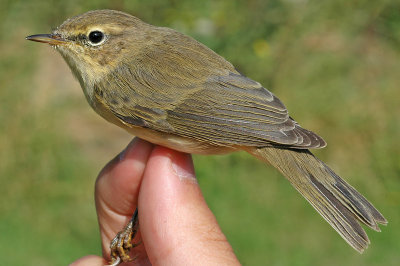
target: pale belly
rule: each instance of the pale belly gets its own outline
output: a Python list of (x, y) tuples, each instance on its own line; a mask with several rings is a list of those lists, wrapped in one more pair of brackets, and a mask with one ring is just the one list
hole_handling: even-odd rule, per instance
[(198, 154), (204, 154), (202, 155), (211, 154), (220, 154), (229, 153), (237, 150), (237, 148), (231, 147), (218, 146), (209, 144), (186, 138), (179, 137), (174, 135), (161, 133), (148, 129), (136, 127), (124, 127), (128, 132), (140, 138), (155, 144), (167, 147), (175, 150), (187, 153)]

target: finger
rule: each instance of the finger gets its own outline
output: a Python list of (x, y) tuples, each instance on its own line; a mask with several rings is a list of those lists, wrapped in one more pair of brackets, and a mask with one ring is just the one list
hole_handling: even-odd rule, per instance
[(89, 255), (79, 259), (76, 261), (70, 264), (70, 266), (89, 266), (87, 265), (94, 266), (102, 266), (106, 264), (106, 260), (105, 262), (104, 259), (98, 256), (93, 255)]
[(95, 189), (95, 198), (101, 235), (103, 246), (103, 254), (108, 254), (110, 242), (119, 231), (127, 224), (137, 205), (137, 197), (141, 181), (148, 158), (153, 148), (152, 144), (138, 138), (135, 138), (127, 147), (123, 152), (106, 165), (97, 178)]
[(204, 265), (214, 265), (239, 264), (230, 246), (220, 228), (214, 216), (208, 207), (203, 197), (194, 175), (193, 165), (190, 155), (171, 150), (163, 147), (157, 146), (152, 152), (146, 167), (139, 194), (139, 218), (142, 237), (147, 253), (152, 264), (177, 265), (192, 265), (200, 262)]

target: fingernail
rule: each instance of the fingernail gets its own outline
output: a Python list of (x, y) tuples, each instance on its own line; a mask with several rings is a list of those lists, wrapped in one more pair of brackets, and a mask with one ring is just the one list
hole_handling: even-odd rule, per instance
[(118, 159), (120, 161), (122, 161), (125, 157), (126, 152), (127, 148), (127, 146), (120, 154), (119, 152)]
[(191, 154), (186, 154), (180, 153), (180, 154), (172, 156), (171, 159), (172, 167), (176, 174), (179, 178), (182, 181), (187, 180), (194, 183), (197, 183), (197, 180), (194, 174), (194, 167), (192, 159), (190, 155)]
[(137, 143), (138, 139), (139, 138), (134, 138), (127, 146), (118, 156), (119, 160), (120, 161), (124, 160), (125, 156), (127, 151)]

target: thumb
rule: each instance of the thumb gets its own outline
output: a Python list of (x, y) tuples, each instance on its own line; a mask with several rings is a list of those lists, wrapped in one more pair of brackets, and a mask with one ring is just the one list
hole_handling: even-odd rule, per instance
[(190, 155), (158, 146), (153, 150), (145, 170), (139, 194), (139, 215), (141, 235), (149, 258), (152, 264), (177, 265), (191, 265), (195, 264), (210, 265), (240, 265), (231, 247), (221, 230), (214, 216), (206, 204), (194, 175), (193, 163)]

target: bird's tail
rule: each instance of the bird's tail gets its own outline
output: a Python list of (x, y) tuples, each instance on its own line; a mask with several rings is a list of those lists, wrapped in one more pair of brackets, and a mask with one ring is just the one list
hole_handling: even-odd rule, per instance
[(359, 223), (360, 222), (377, 231), (380, 231), (378, 224), (387, 224), (386, 220), (383, 216), (373, 205), (351, 186), (331, 170), (328, 166), (318, 159), (308, 150), (281, 149), (272, 147), (249, 150), (250, 153), (277, 168), (335, 230), (355, 249), (361, 254), (370, 242), (365, 232)]

